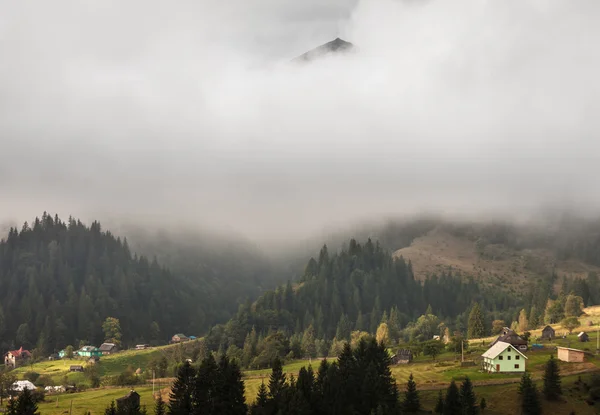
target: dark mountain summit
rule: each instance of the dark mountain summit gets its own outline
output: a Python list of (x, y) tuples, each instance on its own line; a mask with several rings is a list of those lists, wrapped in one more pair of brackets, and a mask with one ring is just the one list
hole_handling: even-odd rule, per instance
[(308, 62), (313, 60), (324, 56), (331, 53), (337, 53), (350, 51), (356, 48), (354, 45), (339, 38), (334, 39), (334, 40), (317, 47), (293, 59), (292, 62)]

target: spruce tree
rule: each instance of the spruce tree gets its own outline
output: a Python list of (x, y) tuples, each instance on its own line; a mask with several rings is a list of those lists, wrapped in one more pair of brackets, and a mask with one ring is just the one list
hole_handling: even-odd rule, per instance
[(16, 399), (12, 399), (7, 408), (6, 414), (11, 415), (39, 415), (37, 403), (35, 401), (29, 389), (25, 388), (18, 396)]
[(487, 405), (486, 401), (484, 397), (482, 397), (480, 403), (480, 409), (482, 413), (484, 412), (487, 406)]
[(168, 415), (188, 415), (193, 412), (193, 403), (192, 401), (195, 388), (195, 369), (186, 361), (180, 368), (171, 389), (168, 411)]
[(560, 396), (562, 394), (561, 385), (560, 373), (557, 360), (551, 355), (545, 366), (545, 371), (543, 377), (543, 394), (547, 400), (557, 400)]
[(403, 408), (404, 412), (409, 413), (417, 413), (420, 409), (420, 403), (419, 396), (414, 378), (412, 373), (411, 373), (407, 382), (405, 397), (403, 403)]
[(444, 399), (442, 391), (440, 390), (438, 395), (438, 399), (434, 410), (435, 413), (441, 415), (444, 413)]
[(462, 383), (460, 389), (460, 396), (463, 415), (477, 415), (478, 411), (476, 397), (474, 392), (472, 383), (467, 376)]
[(162, 396), (159, 392), (159, 396), (155, 404), (155, 412), (154, 410), (155, 415), (165, 415), (166, 413), (166, 407), (165, 403), (162, 398)]
[(524, 415), (541, 415), (541, 407), (536, 386), (532, 381), (529, 373), (525, 372), (522, 377), (518, 390), (521, 397), (521, 410)]
[(461, 404), (460, 393), (458, 388), (454, 380), (452, 380), (447, 390), (445, 399), (443, 407), (443, 415), (462, 415), (462, 409)]
[(273, 361), (272, 366), (272, 370), (269, 381), (269, 397), (271, 401), (274, 408), (275, 414), (278, 410), (281, 398), (283, 393), (286, 388), (286, 376), (283, 371), (282, 363), (280, 359), (276, 357)]
[(252, 415), (264, 415), (268, 414), (269, 398), (267, 389), (263, 381), (259, 387), (256, 399), (254, 404), (252, 405), (250, 413)]
[(114, 400), (112, 400), (110, 405), (105, 410), (104, 414), (107, 415), (117, 415), (117, 411), (116, 409)]
[(475, 303), (473, 306), (469, 315), (468, 324), (468, 338), (470, 339), (483, 337), (485, 333), (485, 327), (483, 314), (479, 303)]

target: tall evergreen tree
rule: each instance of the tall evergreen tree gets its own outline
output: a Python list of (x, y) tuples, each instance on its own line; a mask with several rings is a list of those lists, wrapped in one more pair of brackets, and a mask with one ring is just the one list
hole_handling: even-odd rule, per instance
[(265, 415), (270, 414), (269, 409), (269, 397), (267, 389), (263, 381), (258, 390), (257, 397), (254, 404), (251, 407), (251, 412), (250, 410), (251, 415)]
[(529, 373), (525, 372), (522, 377), (518, 390), (521, 397), (521, 406), (522, 414), (527, 415), (541, 415), (541, 406), (539, 398), (537, 389), (535, 385), (532, 381)]
[(158, 398), (156, 401), (154, 414), (157, 415), (166, 415), (166, 411), (167, 409), (165, 403), (162, 398), (162, 394), (159, 394)]
[(408, 380), (406, 388), (405, 397), (403, 403), (403, 411), (407, 413), (414, 413), (419, 412), (420, 408), (420, 403), (419, 396), (414, 378), (412, 373), (411, 373)]
[(105, 409), (104, 414), (107, 415), (117, 415), (117, 411), (114, 400), (113, 400), (109, 406)]
[(434, 410), (435, 413), (441, 415), (444, 413), (444, 397), (442, 392), (440, 389)]
[(17, 398), (12, 400), (7, 407), (6, 414), (9, 415), (39, 415), (37, 403), (35, 401), (29, 389), (25, 388), (22, 392), (20, 392)]
[(462, 415), (462, 409), (461, 404), (460, 393), (458, 387), (453, 379), (447, 389), (443, 407), (444, 415)]
[(171, 389), (168, 411), (168, 415), (190, 415), (193, 411), (193, 398), (195, 386), (195, 377), (196, 373), (193, 367), (186, 361), (179, 370)]
[(562, 393), (560, 375), (560, 371), (557, 361), (552, 354), (549, 359), (545, 365), (545, 369), (543, 377), (543, 394), (547, 400), (557, 400)]
[(470, 339), (483, 337), (485, 333), (485, 327), (483, 314), (479, 303), (475, 303), (473, 306), (469, 315), (468, 324), (468, 338)]
[(477, 415), (478, 411), (477, 402), (472, 383), (467, 375), (461, 385), (460, 390), (460, 397), (463, 415)]

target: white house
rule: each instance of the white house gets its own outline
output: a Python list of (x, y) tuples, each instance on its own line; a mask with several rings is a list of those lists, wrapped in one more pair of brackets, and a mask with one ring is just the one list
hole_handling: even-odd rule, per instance
[(498, 341), (492, 346), (482, 355), (483, 359), (483, 370), (491, 373), (512, 372), (525, 372), (526, 368), (526, 361), (528, 358), (514, 346), (506, 342)]
[(36, 386), (31, 382), (27, 380), (23, 380), (21, 381), (17, 381), (13, 383), (11, 389), (14, 391), (21, 392), (25, 389), (32, 390), (36, 390)]

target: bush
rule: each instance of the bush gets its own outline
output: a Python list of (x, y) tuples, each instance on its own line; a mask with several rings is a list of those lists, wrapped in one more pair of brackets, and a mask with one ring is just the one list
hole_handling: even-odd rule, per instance
[(36, 372), (30, 371), (31, 372), (27, 372), (23, 375), (25, 379), (35, 384), (38, 379), (40, 376), (40, 374)]
[(50, 386), (54, 386), (56, 384), (55, 383), (51, 377), (47, 375), (41, 375), (41, 377), (40, 375), (35, 383), (34, 381), (35, 386), (42, 387)]
[(43, 402), (45, 399), (45, 392), (41, 389), (37, 389), (32, 391), (31, 390), (31, 395), (34, 402), (37, 403)]

